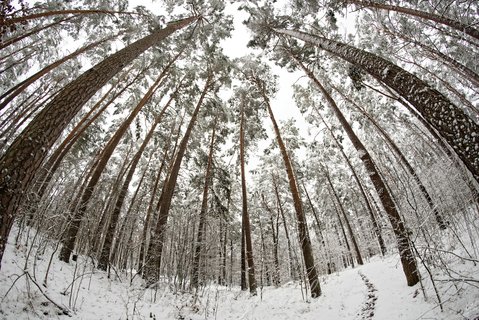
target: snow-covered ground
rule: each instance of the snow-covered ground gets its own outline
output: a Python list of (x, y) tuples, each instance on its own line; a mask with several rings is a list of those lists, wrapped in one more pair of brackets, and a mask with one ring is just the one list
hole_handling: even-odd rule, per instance
[[(311, 300), (300, 284), (290, 282), (279, 288), (266, 287), (259, 291), (257, 296), (250, 296), (248, 292), (242, 292), (237, 288), (229, 288), (212, 285), (202, 289), (196, 296), (189, 293), (178, 293), (165, 283), (154, 289), (143, 290), (141, 279), (136, 277), (130, 285), (130, 275), (121, 274), (119, 279), (108, 279), (106, 273), (94, 269), (88, 259), (80, 257), (76, 263), (66, 264), (58, 261), (56, 253), (48, 275), (47, 286), (43, 285), (46, 271), (54, 249), (49, 248), (35, 258), (37, 247), (32, 251), (25, 270), (25, 260), (29, 247), (21, 246), (16, 248), (12, 245), (15, 232), (12, 232), (0, 273), (0, 319), (177, 319), (377, 319), (479, 319), (479, 282), (477, 287), (459, 282), (437, 282), (445, 310), (441, 312), (430, 281), (423, 275), (427, 298), (427, 302), (419, 285), (407, 288), (398, 256), (390, 255), (384, 258), (374, 258), (363, 266), (320, 278), (323, 295), (317, 299)], [(472, 262), (463, 260), (458, 267), (478, 279), (479, 267)]]

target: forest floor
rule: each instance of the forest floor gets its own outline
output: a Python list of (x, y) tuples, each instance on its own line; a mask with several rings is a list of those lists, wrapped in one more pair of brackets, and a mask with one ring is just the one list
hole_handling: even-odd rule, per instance
[[(83, 257), (69, 264), (59, 262), (52, 248), (33, 248), (13, 245), (15, 232), (12, 232), (0, 272), (0, 319), (157, 319), (181, 319), (185, 320), (208, 319), (326, 319), (356, 320), (377, 319), (479, 319), (479, 287), (459, 281), (453, 282), (436, 282), (445, 310), (441, 312), (437, 299), (427, 273), (423, 272), (423, 284), (427, 296), (426, 300), (420, 285), (410, 287), (406, 285), (398, 255), (391, 254), (383, 258), (375, 257), (362, 266), (321, 277), (322, 296), (317, 299), (310, 299), (299, 282), (288, 282), (279, 288), (269, 287), (259, 288), (258, 296), (251, 296), (237, 287), (231, 288), (213, 285), (204, 288), (196, 295), (179, 291), (167, 283), (161, 284), (155, 289), (144, 289), (142, 281), (137, 277), (130, 283), (131, 274), (114, 274), (110, 280), (106, 273), (93, 268), (91, 260)], [(458, 259), (455, 271), (478, 280), (479, 267), (472, 262)], [(53, 262), (48, 274), (46, 288), (43, 283), (51, 257)]]

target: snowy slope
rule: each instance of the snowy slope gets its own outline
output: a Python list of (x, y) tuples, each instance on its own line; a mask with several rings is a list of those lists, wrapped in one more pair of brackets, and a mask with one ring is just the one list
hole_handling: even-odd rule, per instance
[[(25, 260), (29, 248), (22, 246), (16, 248), (11, 244), (15, 239), (11, 236), (0, 272), (0, 319), (184, 319), (393, 319), (476, 319), (479, 314), (479, 289), (462, 283), (438, 282), (445, 310), (441, 313), (429, 281), (423, 280), (429, 301), (425, 300), (419, 285), (411, 288), (406, 286), (398, 256), (390, 255), (385, 258), (374, 258), (365, 265), (321, 278), (322, 296), (312, 301), (299, 283), (290, 282), (279, 288), (268, 287), (261, 290), (257, 296), (251, 297), (248, 292), (212, 285), (201, 290), (196, 297), (192, 294), (175, 292), (174, 288), (165, 283), (154, 289), (143, 290), (141, 278), (135, 277), (130, 286), (130, 274), (121, 274), (119, 279), (108, 279), (107, 274), (93, 268), (90, 260), (81, 256), (76, 263), (64, 264), (54, 254), (46, 288), (42, 285), (46, 270), (53, 252), (53, 248), (46, 248), (44, 254), (37, 255), (43, 248), (33, 248), (26, 269), (29, 274), (24, 274)], [(463, 262), (459, 267), (477, 277), (478, 267), (471, 262)]]

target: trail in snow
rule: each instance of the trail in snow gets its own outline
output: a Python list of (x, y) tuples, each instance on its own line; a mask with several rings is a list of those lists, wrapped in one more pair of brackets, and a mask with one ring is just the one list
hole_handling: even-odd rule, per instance
[[(106, 273), (95, 268), (88, 257), (79, 256), (77, 262), (68, 264), (58, 261), (54, 251), (54, 245), (45, 247), (34, 246), (25, 270), (25, 261), (31, 245), (20, 244), (16, 247), (12, 244), (16, 233), (12, 233), (0, 270), (0, 320), (47, 319), (116, 319), (171, 320), (175, 319), (196, 320), (212, 319), (225, 320), (273, 319), (278, 320), (296, 319), (309, 320), (317, 319), (340, 320), (408, 320), (415, 319), (456, 320), (475, 319), (479, 313), (479, 289), (459, 282), (454, 287), (449, 283), (438, 283), (446, 308), (442, 313), (433, 299), (432, 289), (426, 278), (423, 282), (430, 298), (426, 302), (422, 295), (417, 295), (417, 287), (407, 287), (397, 254), (373, 258), (365, 265), (321, 277), (322, 295), (317, 299), (310, 299), (302, 283), (289, 281), (278, 288), (270, 287), (259, 288), (258, 295), (253, 297), (247, 292), (241, 292), (237, 286), (227, 287), (209, 284), (196, 295), (178, 290), (173, 282), (162, 281), (156, 289), (144, 289), (144, 284), (138, 276), (130, 284), (131, 274), (119, 273), (119, 278), (109, 279)], [(468, 262), (455, 263), (452, 259), (450, 265), (470, 278), (477, 277), (477, 267)], [(53, 262), (46, 286), (42, 284), (49, 261), (53, 254)], [(27, 276), (20, 277), (26, 270), (42, 288), (43, 294)], [(65, 316), (59, 308), (45, 298), (45, 294), (62, 309), (68, 310), (72, 317)]]
[(358, 271), (358, 273), (367, 287), (367, 295), (366, 299), (365, 304), (361, 310), (360, 317), (361, 315), (361, 320), (366, 320), (373, 319), (374, 315), (376, 302), (378, 298), (375, 293), (377, 290), (372, 282), (360, 271)]

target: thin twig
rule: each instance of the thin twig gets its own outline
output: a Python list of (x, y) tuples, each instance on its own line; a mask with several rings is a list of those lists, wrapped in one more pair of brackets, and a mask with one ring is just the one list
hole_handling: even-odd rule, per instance
[(57, 303), (44, 292), (41, 287), (32, 277), (28, 272), (25, 272), (25, 275), (29, 276), (28, 277), (36, 286), (46, 299), (49, 301), (59, 309), (61, 310), (64, 315), (67, 315), (71, 317), (71, 312), (68, 308), (64, 307), (61, 306)]
[(14, 281), (11, 286), (7, 291), (2, 299), (2, 303), (3, 302), (5, 298), (6, 298), (8, 294), (14, 286), (17, 281), (23, 276), (26, 274), (24, 272), (23, 274), (18, 276), (17, 274), (17, 277)]

